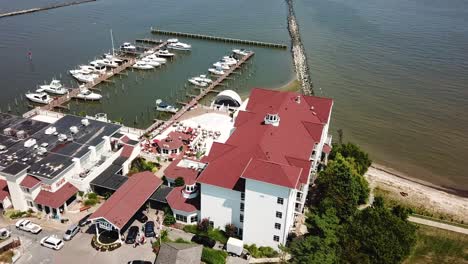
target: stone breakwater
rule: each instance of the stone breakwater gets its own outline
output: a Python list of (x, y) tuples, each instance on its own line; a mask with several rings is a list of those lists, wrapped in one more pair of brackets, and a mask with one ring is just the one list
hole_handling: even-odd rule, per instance
[(308, 95), (314, 95), (313, 86), (310, 77), (309, 72), (309, 68), (306, 55), (305, 54), (305, 50), (302, 43), (300, 35), (299, 27), (297, 23), (293, 5), (293, 0), (286, 0), (288, 7), (288, 28), (291, 39), (291, 50), (293, 58), (293, 62), (297, 78), (301, 84), (301, 89), (303, 94)]

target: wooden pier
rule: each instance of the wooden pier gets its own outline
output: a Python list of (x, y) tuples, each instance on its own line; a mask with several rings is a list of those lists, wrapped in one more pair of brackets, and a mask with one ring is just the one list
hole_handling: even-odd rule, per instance
[(237, 64), (232, 67), (228, 70), (226, 70), (224, 74), (220, 76), (205, 89), (202, 90), (199, 95), (195, 96), (193, 99), (186, 103), (178, 102), (180, 104), (184, 106), (168, 120), (163, 123), (162, 126), (160, 122), (153, 123), (153, 124), (145, 130), (145, 134), (151, 133), (154, 137), (169, 127), (175, 122), (184, 114), (197, 104), (204, 97), (218, 86), (230, 75), (239, 68), (248, 60), (254, 55), (254, 52), (250, 52), (249, 54), (242, 57), (237, 63)]
[(169, 35), (177, 36), (194, 38), (208, 40), (225, 42), (230, 43), (244, 44), (249, 45), (267, 47), (274, 48), (287, 49), (288, 46), (284, 44), (273, 43), (257, 41), (237, 39), (233, 38), (221, 37), (206, 35), (188, 33), (169, 31), (162, 30), (151, 28), (151, 32), (154, 34)]
[(151, 44), (160, 44), (164, 42), (163, 40), (154, 39), (150, 39), (147, 38), (143, 39), (136, 39), (135, 41), (137, 42)]
[(16, 11), (0, 14), (0, 18), (25, 14), (41, 11), (42, 11), (64, 7), (68, 6), (81, 4), (90, 2), (94, 2), (97, 0), (80, 0), (82, 1), (77, 1), (65, 3), (58, 4), (46, 6), (46, 7), (33, 8), (29, 9)]

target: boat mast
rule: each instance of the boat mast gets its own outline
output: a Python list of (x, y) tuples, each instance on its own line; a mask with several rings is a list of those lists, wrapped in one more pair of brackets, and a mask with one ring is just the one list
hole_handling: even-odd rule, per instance
[(115, 55), (114, 52), (114, 43), (112, 29), (110, 29), (111, 40), (112, 46), (112, 55), (114, 56)]

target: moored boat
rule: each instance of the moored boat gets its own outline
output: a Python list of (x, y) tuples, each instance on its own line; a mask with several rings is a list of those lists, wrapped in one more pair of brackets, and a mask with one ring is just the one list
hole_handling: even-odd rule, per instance
[(93, 92), (86, 88), (80, 88), (80, 93), (76, 95), (76, 98), (83, 99), (81, 100), (95, 101), (100, 100), (102, 97), (102, 95)]
[(194, 85), (202, 87), (206, 87), (207, 85), (207, 83), (200, 80), (195, 78), (188, 79), (189, 82)]
[(209, 68), (208, 71), (213, 74), (218, 75), (223, 75), (225, 73), (222, 69), (216, 68)]
[(141, 70), (147, 70), (154, 69), (154, 66), (146, 64), (142, 61), (138, 61), (131, 67), (133, 68)]
[(156, 110), (165, 112), (176, 113), (179, 109), (174, 106), (171, 105), (164, 102), (160, 99), (157, 99), (156, 102)]
[(170, 49), (186, 51), (191, 50), (191, 45), (185, 43), (179, 42), (174, 42), (176, 43), (171, 43), (166, 46)]
[(53, 99), (46, 93), (41, 89), (37, 89), (36, 92), (29, 92), (25, 94), (25, 97), (29, 99), (30, 101), (42, 104), (49, 104)]
[(160, 57), (169, 57), (169, 58), (174, 56), (175, 54), (168, 51), (169, 50), (162, 49), (157, 51), (156, 50), (155, 55), (156, 55)]
[(49, 93), (55, 94), (62, 95), (67, 93), (68, 89), (64, 88), (61, 83), (60, 80), (53, 79), (50, 84), (46, 85), (42, 85), (41, 84), (40, 89)]

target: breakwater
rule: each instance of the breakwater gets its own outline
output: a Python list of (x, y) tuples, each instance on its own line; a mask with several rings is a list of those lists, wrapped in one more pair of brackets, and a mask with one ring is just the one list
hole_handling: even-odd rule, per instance
[(90, 2), (94, 2), (98, 0), (80, 0), (82, 1), (77, 1), (65, 3), (50, 5), (45, 7), (33, 8), (24, 10), (20, 10), (6, 13), (0, 14), (0, 18), (25, 14), (41, 11), (43, 11), (58, 8), (68, 6), (81, 4)]
[(291, 39), (291, 50), (293, 58), (293, 62), (296, 74), (301, 86), (302, 93), (306, 95), (314, 95), (313, 86), (312, 82), (310, 78), (309, 69), (304, 47), (301, 40), (299, 28), (296, 19), (293, 4), (293, 0), (286, 0), (288, 7), (288, 28)]

